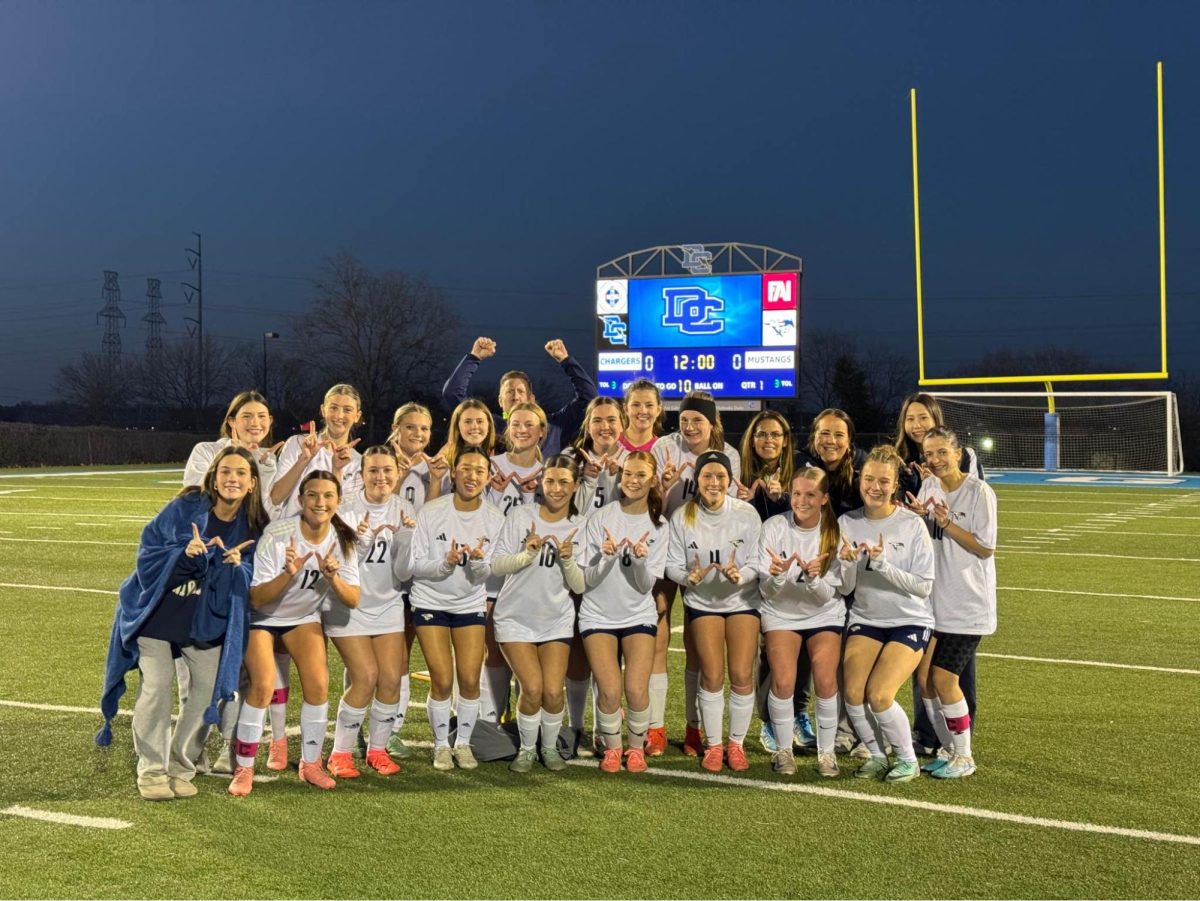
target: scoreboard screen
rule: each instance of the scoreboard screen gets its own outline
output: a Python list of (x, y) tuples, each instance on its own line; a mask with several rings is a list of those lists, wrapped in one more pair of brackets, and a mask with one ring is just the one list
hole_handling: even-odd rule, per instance
[(628, 384), (641, 376), (655, 381), (666, 399), (680, 399), (692, 390), (706, 390), (718, 399), (794, 398), (797, 394), (797, 373), (800, 275), (797, 271), (752, 274), (599, 279), (596, 283), (597, 382), (601, 395), (620, 396)]

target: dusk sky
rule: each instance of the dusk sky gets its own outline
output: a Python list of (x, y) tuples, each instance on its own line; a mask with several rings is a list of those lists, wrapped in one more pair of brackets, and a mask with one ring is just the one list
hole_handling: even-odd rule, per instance
[(466, 320), (461, 350), (479, 333), (498, 340), (501, 368), (540, 366), (542, 342), (557, 335), (590, 366), (595, 266), (626, 252), (659, 244), (734, 241), (771, 245), (804, 258), (803, 329), (839, 329), (916, 354), (908, 90), (918, 88), (929, 376), (994, 349), (1058, 345), (1090, 353), (1106, 371), (1158, 369), (1158, 275), (1154, 65), (1165, 61), (1170, 370), (1200, 379), (1200, 13), (1196, 3), (610, 3), (0, 2), (0, 309), (8, 330), (0, 367), (0, 403), (49, 399), (56, 369), (82, 351), (99, 351), (102, 269), (118, 270), (128, 324), (121, 337), (128, 354), (143, 350), (146, 275), (162, 278), (167, 339), (185, 334), (184, 247), (203, 234), (208, 332), (257, 344), (264, 330), (283, 332), (313, 297), (308, 282), (325, 257), (346, 248), (372, 268), (422, 271), (447, 289)]

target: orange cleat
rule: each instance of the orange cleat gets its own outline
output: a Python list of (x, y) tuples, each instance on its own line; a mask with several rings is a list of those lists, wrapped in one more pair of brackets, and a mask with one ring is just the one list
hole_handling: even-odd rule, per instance
[(237, 766), (228, 789), (229, 794), (236, 797), (245, 797), (251, 793), (253, 785), (254, 768), (245, 766)]
[(647, 770), (646, 756), (643, 749), (639, 748), (630, 748), (626, 754), (625, 765), (628, 772), (635, 773), (641, 773)]
[(367, 765), (383, 776), (388, 776), (400, 772), (401, 768), (398, 764), (393, 761), (386, 749), (368, 749), (365, 757)]
[(701, 763), (702, 768), (710, 772), (717, 773), (721, 771), (723, 764), (724, 750), (721, 744), (710, 745), (705, 751)]
[(351, 752), (335, 752), (331, 753), (328, 759), (328, 771), (330, 775), (339, 778), (351, 779), (360, 777), (361, 773), (357, 768)]
[(743, 772), (748, 770), (750, 765), (745, 752), (743, 744), (739, 743), (729, 742), (726, 753), (727, 762), (730, 769), (739, 772)]
[(266, 765), (269, 770), (278, 771), (286, 770), (288, 766), (288, 740), (284, 738), (276, 741), (274, 740), (270, 741), (269, 746), (268, 760)]
[(704, 752), (703, 736), (700, 730), (691, 726), (687, 726), (682, 751), (685, 756), (696, 757), (701, 756)]
[(655, 727), (648, 730), (646, 737), (645, 756), (654, 757), (658, 757), (663, 755), (667, 747), (667, 739), (665, 727)]
[(332, 789), (336, 786), (336, 782), (324, 768), (320, 760), (311, 763), (301, 760), (298, 768), (299, 776), (302, 781), (321, 789), (326, 790)]
[(611, 748), (605, 750), (600, 766), (601, 771), (611, 773), (620, 772), (622, 755), (621, 749), (617, 748)]

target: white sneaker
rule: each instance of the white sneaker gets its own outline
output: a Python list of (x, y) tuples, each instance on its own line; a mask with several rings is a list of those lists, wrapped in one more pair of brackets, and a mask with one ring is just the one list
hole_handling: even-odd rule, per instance
[(473, 753), (469, 745), (456, 746), (453, 750), (453, 758), (458, 767), (465, 770), (476, 769), (478, 766), (478, 762)]
[(835, 738), (834, 747), (835, 753), (849, 753), (852, 749), (856, 742), (855, 737), (848, 733), (838, 732)]
[(448, 771), (454, 769), (454, 761), (451, 749), (448, 746), (435, 748), (433, 754), (433, 769), (441, 771)]
[(795, 775), (796, 771), (796, 765), (793, 750), (790, 748), (778, 748), (772, 755), (772, 766), (775, 773), (782, 775)]
[(834, 752), (822, 752), (818, 754), (817, 765), (817, 771), (820, 776), (830, 778), (837, 777), (840, 773)]
[(848, 754), (853, 758), (867, 760), (871, 759), (871, 753), (865, 744), (860, 741), (856, 741)]

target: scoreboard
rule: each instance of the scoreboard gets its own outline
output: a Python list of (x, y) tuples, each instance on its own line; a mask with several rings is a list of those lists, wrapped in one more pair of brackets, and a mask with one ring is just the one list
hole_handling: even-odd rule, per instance
[(666, 399), (680, 399), (692, 390), (706, 390), (718, 399), (794, 398), (797, 394), (797, 375), (800, 299), (800, 272), (769, 272), (752, 274), (679, 276), (597, 279), (596, 289), (597, 384), (602, 395), (619, 397), (629, 383), (642, 376), (655, 382)]

